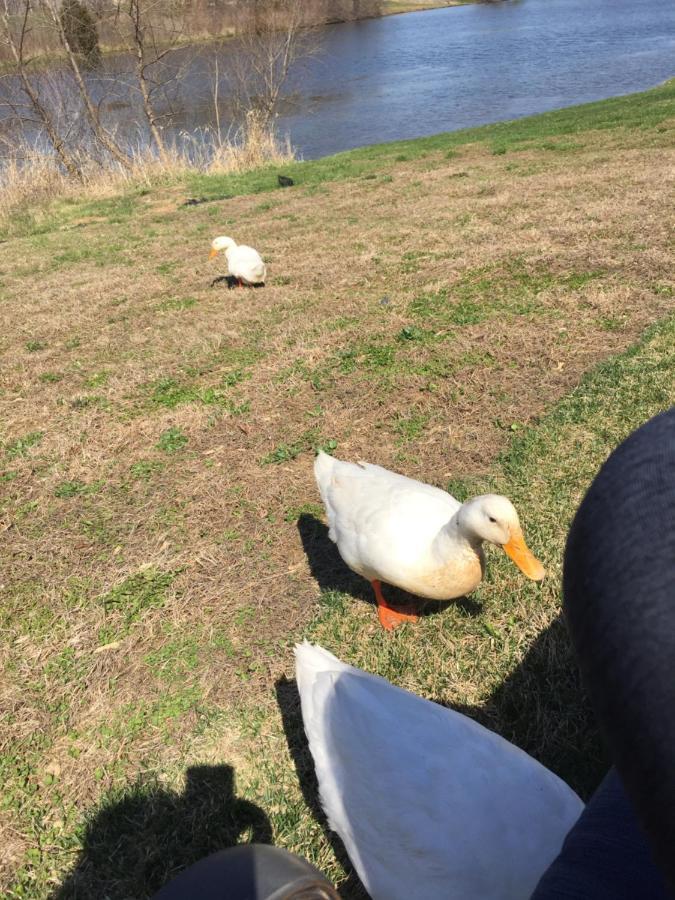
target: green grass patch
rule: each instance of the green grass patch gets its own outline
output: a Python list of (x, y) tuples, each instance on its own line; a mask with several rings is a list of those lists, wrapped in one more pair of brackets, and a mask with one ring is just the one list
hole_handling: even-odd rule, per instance
[(284, 521), (289, 523), (298, 521), (302, 515), (307, 515), (320, 519), (324, 517), (324, 509), (320, 504), (308, 502), (301, 505), (288, 508), (284, 514)]
[(167, 377), (157, 380), (151, 387), (150, 399), (153, 405), (171, 409), (182, 403), (191, 402), (198, 398), (198, 392), (194, 387), (190, 386), (182, 385), (173, 378)]
[(430, 419), (429, 415), (420, 411), (407, 416), (397, 416), (394, 422), (394, 430), (398, 437), (400, 443), (407, 443), (418, 440), (423, 433)]
[(104, 242), (100, 245), (77, 245), (54, 254), (51, 261), (52, 268), (56, 269), (73, 266), (82, 263), (92, 263), (96, 266), (103, 267), (121, 263), (132, 264), (125, 254), (128, 249), (128, 244)]
[(559, 274), (550, 272), (539, 265), (530, 264), (521, 257), (508, 258), (492, 264), (467, 271), (454, 285), (440, 290), (419, 295), (409, 305), (409, 313), (419, 318), (431, 320), (438, 327), (452, 325), (460, 327), (477, 324), (497, 315), (525, 316), (541, 312), (537, 299), (540, 294), (553, 288), (560, 288), (570, 291), (579, 290), (589, 282), (602, 277), (605, 273), (598, 271)]
[(26, 456), (31, 448), (39, 444), (42, 440), (44, 433), (40, 431), (35, 431), (29, 433), (10, 442), (5, 447), (5, 452), (10, 458), (14, 458)]
[(146, 664), (156, 676), (165, 681), (174, 682), (184, 678), (196, 670), (199, 662), (200, 649), (201, 643), (196, 637), (189, 635), (184, 635), (168, 641), (159, 648), (145, 655), (144, 660)]
[(309, 429), (291, 443), (280, 444), (269, 453), (262, 457), (260, 461), (260, 465), (279, 464), (293, 460), (303, 453), (323, 451), (332, 454), (337, 448), (338, 444), (335, 439), (325, 439), (321, 438), (317, 429)]
[(148, 193), (147, 188), (139, 187), (115, 197), (91, 200), (84, 203), (77, 201), (64, 201), (62, 212), (69, 207), (76, 209), (78, 216), (105, 217), (109, 224), (122, 224), (138, 212), (138, 199)]
[(176, 572), (163, 572), (153, 567), (148, 567), (130, 576), (100, 597), (100, 602), (107, 614), (113, 614), (124, 631), (141, 617), (144, 612), (163, 606), (168, 598), (168, 591), (175, 578)]
[(185, 448), (189, 441), (188, 437), (184, 434), (180, 428), (176, 427), (171, 427), (162, 433), (157, 444), (157, 448), (168, 454), (176, 453)]
[(433, 338), (433, 332), (422, 329), (414, 325), (407, 325), (402, 328), (396, 337), (397, 341), (402, 342), (426, 342)]
[(178, 267), (179, 263), (178, 261), (165, 261), (156, 266), (156, 272), (160, 274), (171, 274)]
[[(207, 386), (200, 386), (193, 382), (187, 383), (170, 376), (163, 377), (145, 386), (144, 390), (151, 406), (172, 409), (184, 403), (201, 403), (205, 405), (221, 405), (232, 414), (241, 415), (249, 409), (249, 403), (239, 398), (234, 398), (231, 394), (231, 389), (245, 380), (251, 377), (251, 372), (235, 369), (222, 375), (218, 384)], [(187, 373), (201, 374), (200, 370), (186, 366)]]
[(140, 460), (130, 466), (130, 471), (132, 476), (137, 479), (146, 481), (150, 480), (152, 476), (162, 471), (165, 467), (165, 463), (158, 460)]
[(55, 487), (54, 494), (58, 499), (68, 499), (82, 495), (95, 493), (101, 490), (102, 482), (96, 482), (92, 484), (86, 484), (79, 480), (73, 480), (71, 481), (65, 481), (61, 482)]
[(105, 397), (101, 395), (81, 395), (74, 398), (70, 402), (71, 408), (75, 410), (82, 410), (95, 407), (106, 407), (108, 403)]
[(157, 308), (161, 311), (183, 310), (193, 308), (198, 302), (195, 298), (189, 297), (181, 298), (177, 297), (173, 297), (165, 300), (160, 303)]
[(87, 377), (85, 381), (85, 385), (90, 388), (94, 388), (103, 386), (108, 383), (109, 376), (108, 372), (103, 371), (101, 372), (95, 373)]

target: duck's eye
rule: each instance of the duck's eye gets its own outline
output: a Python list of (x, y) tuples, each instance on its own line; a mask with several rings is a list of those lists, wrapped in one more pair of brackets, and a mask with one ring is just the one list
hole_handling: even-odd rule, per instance
[(489, 521), (493, 523), (496, 523), (497, 521), (494, 517), (490, 516), (488, 517)]

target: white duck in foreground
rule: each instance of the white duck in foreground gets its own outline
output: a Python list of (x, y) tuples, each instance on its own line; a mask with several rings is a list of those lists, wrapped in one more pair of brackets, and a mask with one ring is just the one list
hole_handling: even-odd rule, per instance
[(527, 900), (562, 845), (564, 838), (582, 811), (583, 803), (564, 782), (524, 752), (467, 717), (409, 693), (380, 678), (344, 664), (323, 648), (306, 643), (296, 646), (296, 673), (304, 724), (315, 765), (321, 799), (330, 827), (338, 833), (360, 878), (373, 900)]
[(546, 571), (526, 545), (516, 510), (506, 497), (490, 494), (476, 497), (462, 504), (445, 491), (372, 464), (343, 462), (320, 451), (314, 463), (315, 477), (327, 512), (330, 538), (336, 543), (342, 558), (350, 568), (371, 581), (375, 594), (380, 622), (387, 629), (417, 617), (412, 609), (392, 609), (382, 594), (381, 581), (389, 583), (421, 597), (437, 600), (448, 600), (463, 596), (477, 588), (484, 574), (483, 540), (499, 544), (522, 571), (533, 580), (542, 580)]
[(264, 284), (266, 277), (266, 266), (257, 250), (247, 245), (238, 245), (231, 237), (221, 236), (212, 240), (209, 258), (215, 258), (220, 251), (225, 251), (229, 274), (238, 280), (239, 286)]

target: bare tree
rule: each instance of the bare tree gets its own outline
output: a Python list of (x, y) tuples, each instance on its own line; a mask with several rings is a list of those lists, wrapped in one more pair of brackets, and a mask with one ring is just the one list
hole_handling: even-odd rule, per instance
[(148, 20), (142, 0), (128, 0), (125, 10), (131, 23), (131, 37), (135, 58), (135, 71), (139, 87), (144, 115), (151, 135), (156, 145), (158, 154), (163, 162), (167, 162), (167, 152), (165, 143), (159, 124), (159, 117), (153, 101), (153, 85), (150, 81), (149, 72), (151, 66), (159, 63), (168, 52), (167, 48), (160, 50), (157, 45), (155, 32)]
[[(14, 61), (13, 73), (18, 77), (32, 119), (42, 129), (58, 158), (69, 175), (79, 179), (83, 178), (81, 168), (68, 147), (66, 139), (57, 122), (52, 106), (43, 100), (36, 82), (31, 78), (30, 67), (31, 59), (26, 52), (26, 45), (30, 32), (31, 0), (21, 0), (16, 17), (12, 16), (9, 0), (3, 0), (0, 9), (0, 40), (9, 50)], [(4, 101), (18, 112), (18, 103), (8, 99)], [(23, 122), (26, 118), (25, 110), (18, 113), (18, 118)]]
[(232, 101), (239, 118), (252, 113), (261, 127), (271, 129), (294, 68), (318, 52), (318, 39), (315, 27), (316, 19), (308, 15), (308, 8), (296, 0), (251, 0), (243, 9), (238, 24), (238, 45), (233, 51), (229, 77)]
[(69, 37), (64, 27), (64, 21), (55, 0), (45, 0), (45, 4), (54, 26), (61, 46), (64, 50), (91, 127), (95, 139), (124, 170), (131, 170), (131, 164), (128, 156), (103, 124), (98, 107), (96, 106), (83, 76), (77, 52), (70, 42)]
[(168, 101), (167, 93), (169, 85), (178, 83), (184, 66), (168, 65), (168, 57), (186, 41), (186, 7), (182, 4), (163, 3), (156, 0), (125, 0), (117, 5), (115, 16), (115, 27), (121, 45), (128, 44), (134, 59), (134, 71), (140, 96), (142, 112), (152, 140), (162, 161), (168, 163), (169, 155), (161, 124), (171, 117), (171, 110), (167, 111)]

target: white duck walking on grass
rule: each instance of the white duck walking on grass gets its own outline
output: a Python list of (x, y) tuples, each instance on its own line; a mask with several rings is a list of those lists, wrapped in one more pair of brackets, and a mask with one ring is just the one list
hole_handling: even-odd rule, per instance
[(215, 258), (220, 251), (224, 251), (226, 256), (229, 275), (236, 279), (240, 287), (244, 285), (259, 285), (264, 284), (266, 277), (266, 266), (257, 250), (247, 245), (238, 245), (231, 237), (221, 236), (212, 240), (209, 258)]
[(391, 608), (382, 594), (381, 582), (389, 583), (423, 598), (441, 600), (458, 598), (474, 590), (483, 578), (485, 563), (481, 543), (488, 541), (500, 545), (521, 570), (532, 580), (541, 580), (546, 572), (526, 545), (516, 511), (507, 497), (491, 494), (476, 497), (462, 504), (445, 491), (372, 464), (343, 462), (320, 451), (314, 463), (315, 477), (327, 512), (330, 538), (336, 543), (342, 558), (351, 569), (371, 581), (375, 593), (380, 623), (388, 630), (403, 622), (418, 618), (412, 608)]
[(526, 900), (560, 849), (566, 835), (582, 811), (583, 803), (563, 781), (514, 745), (465, 716), (418, 697), (382, 679), (345, 664), (324, 649), (306, 642), (296, 646), (296, 672), (304, 725), (317, 772), (321, 802), (331, 828), (339, 834), (363, 884), (373, 900)]

